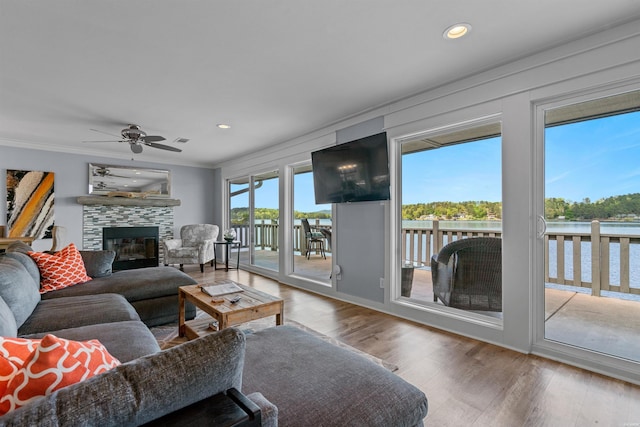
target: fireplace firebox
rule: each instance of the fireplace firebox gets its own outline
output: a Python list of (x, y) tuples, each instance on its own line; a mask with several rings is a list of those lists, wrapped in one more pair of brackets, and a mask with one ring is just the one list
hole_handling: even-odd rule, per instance
[(159, 260), (158, 251), (159, 231), (159, 227), (105, 227), (103, 230), (103, 249), (115, 251), (116, 255), (112, 267), (114, 271), (159, 266)]

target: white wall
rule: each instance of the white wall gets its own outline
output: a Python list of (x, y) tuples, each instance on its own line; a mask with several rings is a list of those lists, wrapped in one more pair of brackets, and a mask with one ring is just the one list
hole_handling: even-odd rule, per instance
[[(174, 208), (175, 234), (179, 229), (180, 225), (190, 223), (211, 223), (220, 220), (220, 172), (213, 169), (199, 168), (114, 159), (28, 149), (0, 146), (0, 176), (5, 177), (7, 169), (47, 171), (55, 172), (54, 188), (55, 192), (54, 211), (55, 223), (64, 226), (68, 229), (67, 238), (78, 245), (82, 244), (82, 206), (76, 202), (77, 197), (88, 194), (89, 163), (96, 163), (164, 169), (171, 170), (172, 186), (171, 198), (181, 199), (181, 205)], [(45, 250), (51, 247), (51, 240), (38, 240), (33, 245), (36, 250)], [(6, 225), (6, 203), (0, 203), (0, 224)], [(0, 185), (0, 200), (6, 200), (6, 185)]]

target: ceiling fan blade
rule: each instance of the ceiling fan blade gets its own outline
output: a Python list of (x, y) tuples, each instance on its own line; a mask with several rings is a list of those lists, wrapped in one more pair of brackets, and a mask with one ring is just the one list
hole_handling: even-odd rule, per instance
[(121, 138), (121, 135), (119, 135), (113, 134), (96, 129), (91, 128), (89, 130), (100, 133), (108, 135), (118, 137), (116, 138)]
[(103, 141), (97, 140), (93, 140), (91, 141), (82, 141), (80, 142), (87, 143), (97, 143), (114, 142), (126, 142), (122, 140), (101, 140)]
[(166, 138), (156, 135), (148, 135), (143, 138), (145, 142), (155, 142), (164, 141)]
[(179, 152), (183, 151), (181, 149), (170, 146), (164, 144), (160, 144), (151, 142), (145, 142), (145, 145), (151, 146), (151, 147), (175, 152)]
[(132, 152), (136, 154), (142, 153), (143, 149), (142, 145), (135, 143), (130, 143), (130, 147)]

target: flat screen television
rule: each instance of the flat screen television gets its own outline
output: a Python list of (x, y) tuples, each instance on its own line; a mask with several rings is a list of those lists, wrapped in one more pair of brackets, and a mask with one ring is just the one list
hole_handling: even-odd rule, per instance
[(389, 165), (386, 132), (381, 133), (317, 151), (312, 152), (312, 161), (315, 198), (316, 204), (357, 202), (366, 201), (390, 200), (389, 182)]

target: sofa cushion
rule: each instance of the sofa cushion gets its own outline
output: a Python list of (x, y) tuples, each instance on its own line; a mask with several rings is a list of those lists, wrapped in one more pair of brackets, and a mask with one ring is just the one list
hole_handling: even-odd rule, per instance
[(53, 254), (49, 254), (40, 252), (28, 252), (29, 256), (34, 259), (37, 264), (40, 271), (40, 280), (41, 288), (40, 292), (44, 293), (93, 280), (87, 274), (82, 258), (73, 242), (61, 250)]
[(81, 250), (80, 253), (86, 269), (87, 275), (93, 278), (106, 277), (112, 275), (112, 265), (115, 258), (115, 251), (109, 250), (93, 250), (91, 251)]
[(198, 283), (189, 276), (174, 267), (152, 267), (137, 269), (117, 271), (107, 277), (97, 278), (80, 286), (74, 286), (44, 294), (42, 299), (81, 295), (85, 295), (101, 293), (117, 293), (123, 295), (129, 302), (165, 296), (177, 296), (177, 290), (179, 286), (191, 285)]
[(20, 262), (6, 256), (0, 256), (0, 296), (11, 310), (15, 319), (16, 324), (19, 328), (31, 314), (40, 300), (40, 295), (34, 284), (31, 276)]
[(388, 370), (353, 352), (333, 345), (296, 327), (286, 325), (269, 328), (247, 335), (246, 343), (245, 366), (243, 376), (243, 393), (261, 392), (266, 398), (278, 407), (279, 425), (291, 425), (400, 426), (421, 425), (427, 413), (427, 400), (423, 392)]
[(96, 340), (81, 342), (63, 339), (49, 334), (40, 341), (37, 347), (27, 358), (9, 382), (4, 395), (0, 399), (0, 414), (7, 413), (27, 404), (31, 401), (44, 397), (59, 389), (85, 380), (120, 365), (119, 361), (111, 356), (101, 343)]
[(94, 324), (136, 320), (140, 320), (136, 310), (119, 294), (97, 294), (91, 295), (43, 300), (36, 306), (31, 315), (18, 329), (19, 335), (35, 334), (60, 329), (64, 329)]
[(17, 252), (22, 253), (26, 255), (28, 252), (33, 251), (32, 247), (29, 245), (21, 241), (17, 241), (13, 242), (7, 247), (6, 252), (8, 253), (13, 252)]
[(0, 336), (7, 337), (17, 337), (17, 325), (13, 313), (2, 297), (0, 295)]
[(0, 422), (9, 425), (41, 425), (43, 420), (55, 420), (56, 425), (130, 426), (142, 424), (232, 387), (240, 389), (241, 384), (245, 342), (243, 333), (233, 327), (152, 355), (137, 359), (82, 382), (58, 390), (50, 395), (22, 407), (0, 418)]
[(16, 260), (20, 262), (24, 267), (33, 279), (32, 283), (37, 290), (40, 291), (40, 272), (38, 267), (36, 263), (30, 256), (25, 253), (19, 252), (9, 252), (5, 253), (6, 258), (11, 258)]
[(57, 330), (24, 336), (24, 338), (41, 338), (50, 333), (56, 336), (70, 340), (83, 341), (94, 339), (99, 340), (107, 349), (111, 355), (124, 363), (147, 355), (161, 351), (157, 341), (149, 329), (141, 321), (121, 321), (123, 322), (96, 324)]

